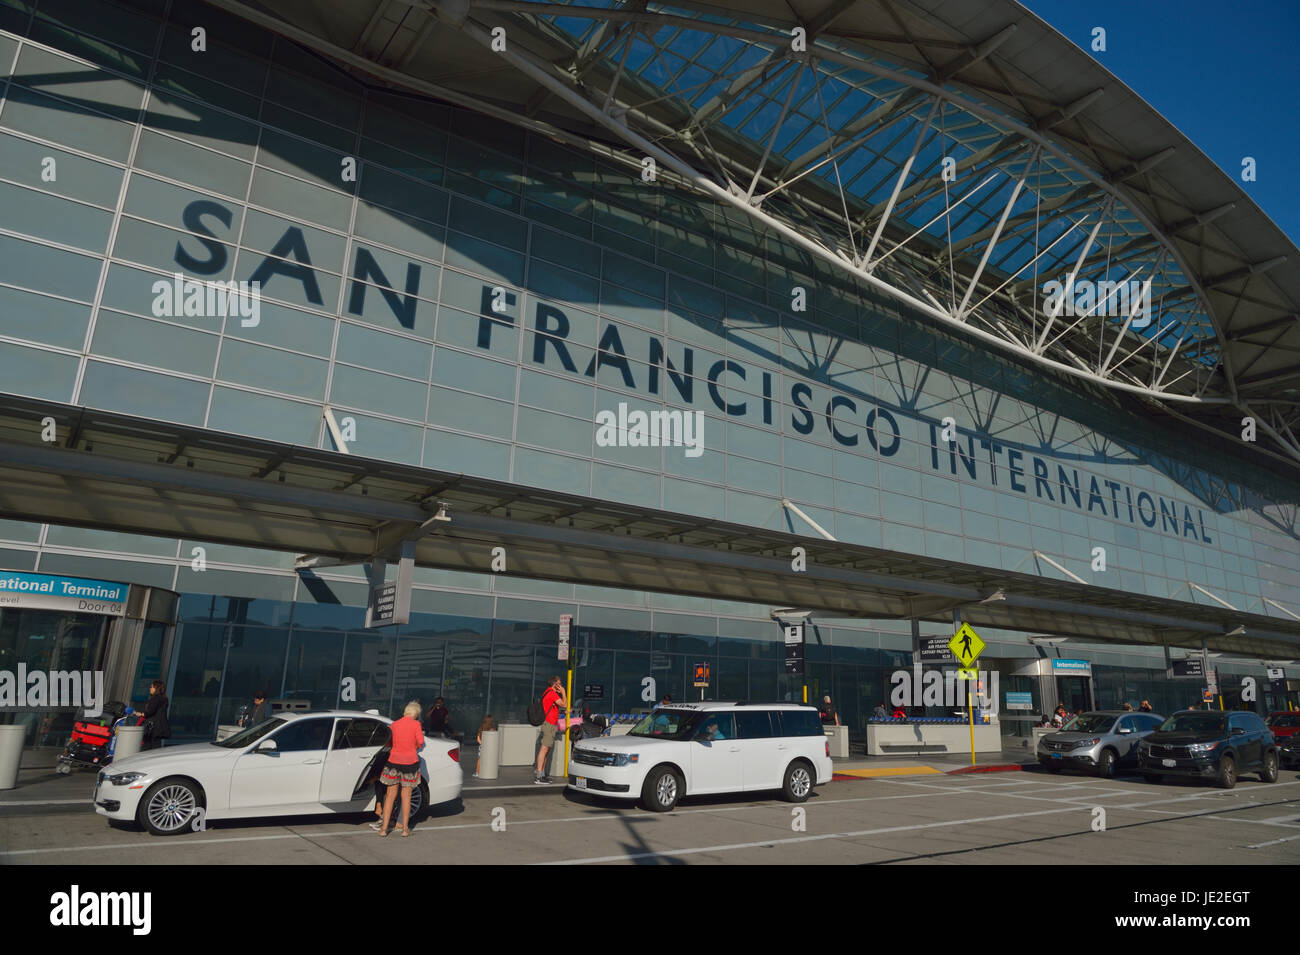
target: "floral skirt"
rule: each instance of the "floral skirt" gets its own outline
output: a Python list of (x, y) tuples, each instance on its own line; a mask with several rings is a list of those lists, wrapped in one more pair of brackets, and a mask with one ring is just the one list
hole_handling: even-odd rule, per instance
[(420, 779), (419, 763), (403, 765), (387, 763), (380, 776), (380, 784), (387, 786), (399, 785), (409, 789), (418, 787)]

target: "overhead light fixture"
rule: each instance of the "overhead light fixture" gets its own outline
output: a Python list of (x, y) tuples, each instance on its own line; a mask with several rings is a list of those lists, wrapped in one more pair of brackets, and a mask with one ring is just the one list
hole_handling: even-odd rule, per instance
[(980, 604), (986, 604), (1006, 600), (1006, 596), (1003, 590), (999, 589), (990, 594), (979, 601)]
[(1026, 639), (1030, 644), (1038, 646), (1053, 646), (1068, 643), (1072, 638), (1066, 637), (1031, 636)]
[(785, 609), (777, 609), (770, 612), (771, 619), (780, 622), (788, 621), (799, 622), (805, 621), (811, 615), (812, 611), (792, 608)]

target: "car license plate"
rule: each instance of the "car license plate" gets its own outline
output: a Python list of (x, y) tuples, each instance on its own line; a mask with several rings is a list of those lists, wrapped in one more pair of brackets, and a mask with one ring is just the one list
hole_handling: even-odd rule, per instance
[(1175, 759), (1162, 759), (1162, 765), (1166, 767), (1176, 767), (1177, 763)]
[(575, 784), (576, 788), (583, 789), (587, 789), (587, 779), (583, 777), (575, 777)]

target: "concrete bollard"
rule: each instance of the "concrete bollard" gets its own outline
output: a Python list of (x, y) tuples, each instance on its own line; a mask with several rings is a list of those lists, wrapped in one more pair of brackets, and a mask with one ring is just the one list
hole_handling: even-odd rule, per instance
[(142, 750), (144, 728), (140, 726), (123, 726), (117, 727), (116, 734), (116, 741), (113, 758), (115, 763), (137, 754)]
[(25, 724), (12, 724), (10, 725), (0, 725), (0, 790), (13, 789), (16, 785), (27, 728)]
[(482, 741), (479, 748), (479, 779), (497, 779), (499, 775), (499, 767), (501, 751), (501, 735), (499, 730), (489, 730), (481, 732)]

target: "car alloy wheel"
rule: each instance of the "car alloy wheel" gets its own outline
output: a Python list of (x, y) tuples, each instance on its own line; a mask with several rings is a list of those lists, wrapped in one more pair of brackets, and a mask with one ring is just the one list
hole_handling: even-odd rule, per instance
[(1265, 753), (1262, 768), (1260, 774), (1261, 781), (1265, 783), (1275, 783), (1278, 779), (1278, 756), (1276, 752)]
[(675, 775), (666, 772), (658, 781), (656, 787), (656, 799), (661, 806), (672, 806), (677, 800), (677, 787)]
[(802, 802), (807, 799), (813, 787), (811, 774), (807, 764), (800, 762), (795, 762), (787, 769), (784, 788), (784, 793), (787, 800), (793, 802)]
[(675, 770), (666, 765), (655, 768), (646, 776), (642, 788), (642, 803), (647, 810), (658, 812), (668, 812), (674, 808), (681, 794), (682, 782)]
[(1230, 789), (1234, 787), (1236, 782), (1235, 759), (1230, 755), (1226, 754), (1220, 758), (1220, 768), (1217, 782), (1220, 788), (1226, 789)]
[(199, 800), (193, 789), (184, 783), (178, 782), (171, 782), (155, 787), (146, 797), (144, 816), (149, 829), (157, 834), (168, 835), (180, 832), (192, 822), (199, 810)]
[(1097, 767), (1099, 776), (1106, 778), (1113, 778), (1115, 775), (1115, 757), (1113, 752), (1108, 749), (1104, 749), (1099, 756)]

